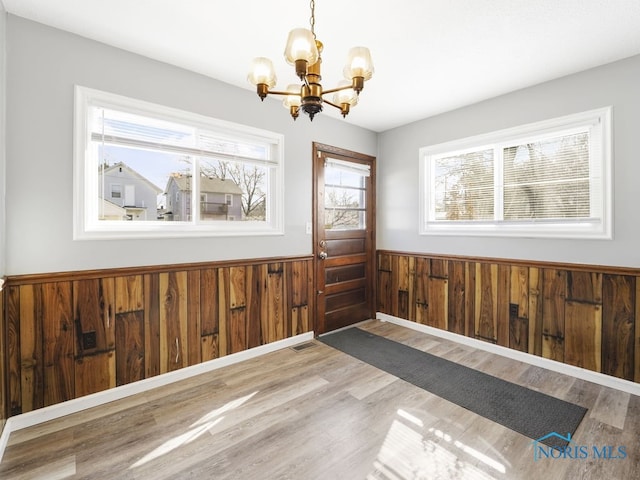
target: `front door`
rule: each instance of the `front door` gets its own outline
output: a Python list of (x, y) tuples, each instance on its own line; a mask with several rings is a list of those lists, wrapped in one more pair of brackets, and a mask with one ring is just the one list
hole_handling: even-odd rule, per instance
[(313, 234), (317, 293), (315, 332), (320, 334), (375, 317), (374, 291), (375, 253), (375, 158), (325, 145), (313, 143), (314, 165), (314, 230)]

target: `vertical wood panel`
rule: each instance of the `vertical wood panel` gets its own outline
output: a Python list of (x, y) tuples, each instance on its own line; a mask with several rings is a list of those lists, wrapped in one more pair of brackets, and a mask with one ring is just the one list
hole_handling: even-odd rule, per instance
[(476, 295), (476, 263), (472, 262), (465, 262), (465, 335), (472, 338), (475, 337)]
[(8, 332), (5, 316), (5, 292), (0, 284), (0, 431), (3, 431), (8, 414), (7, 408), (9, 404), (8, 402), (7, 383), (8, 362), (7, 349), (7, 330)]
[(312, 329), (310, 328), (309, 315), (309, 307), (305, 305), (298, 307), (292, 307), (292, 334), (293, 336), (308, 332)]
[(532, 267), (529, 270), (529, 303), (528, 307), (529, 319), (529, 327), (528, 338), (529, 342), (528, 349), (528, 353), (540, 356), (542, 355), (542, 335), (543, 313), (543, 303), (541, 298), (542, 286), (542, 280), (540, 268)]
[(430, 274), (430, 262), (428, 258), (418, 257), (414, 259), (415, 271), (415, 276), (414, 280), (415, 290), (415, 302), (418, 304), (428, 304), (429, 299), (428, 292), (428, 282)]
[(518, 316), (511, 315), (509, 319), (509, 348), (524, 352), (528, 352), (529, 336), (529, 330), (528, 323), (529, 319), (517, 317)]
[[(288, 304), (287, 309), (290, 313), (291, 317), (290, 325), (288, 325), (288, 331), (287, 336), (294, 336), (309, 331), (308, 304), (309, 300), (310, 286), (312, 287), (311, 268), (311, 263), (307, 261), (296, 261), (286, 264), (286, 277), (288, 297)], [(247, 321), (247, 328), (249, 326)]]
[(422, 324), (429, 324), (429, 286), (430, 262), (428, 258), (418, 257), (414, 261), (415, 273), (414, 282), (415, 314), (415, 322)]
[(188, 348), (187, 323), (187, 272), (168, 272), (159, 275), (159, 280), (161, 296), (160, 321), (160, 373), (176, 370), (187, 366), (187, 360), (186, 353)]
[(636, 284), (635, 307), (635, 356), (634, 381), (640, 383), (640, 276), (635, 276)]
[(589, 272), (583, 271), (567, 271), (567, 300), (598, 304), (602, 303), (602, 273)]
[(565, 308), (565, 362), (569, 364), (599, 372), (601, 371), (601, 362), (602, 308), (598, 305), (567, 301)]
[(602, 373), (633, 381), (634, 375), (635, 325), (635, 295), (636, 291), (635, 278), (630, 276), (614, 275), (604, 275), (603, 279), (602, 360)]
[(246, 331), (247, 327), (245, 314), (246, 312), (244, 307), (238, 307), (230, 311), (228, 333), (229, 337), (227, 342), (228, 348), (228, 353), (236, 353), (247, 349), (247, 338)]
[(383, 313), (389, 314), (393, 314), (392, 305), (392, 299), (393, 293), (392, 282), (391, 257), (387, 254), (379, 254), (378, 261), (378, 277), (377, 300), (377, 310)]
[(543, 341), (542, 342), (542, 356), (549, 359), (564, 362), (565, 312), (565, 304), (567, 284), (567, 274), (565, 270), (547, 269), (543, 269), (542, 330)]
[(510, 296), (511, 268), (507, 265), (501, 264), (497, 266), (497, 284), (496, 288), (497, 300), (497, 311), (495, 337), (497, 345), (508, 347), (510, 340), (510, 304), (509, 306)]
[(430, 259), (430, 269), (429, 267), (431, 277), (444, 279), (448, 278), (448, 260), (440, 259)]
[(21, 368), (21, 364), (22, 356), (20, 347), (21, 337), (20, 333), (21, 313), (20, 295), (21, 287), (10, 287), (4, 290), (4, 296), (6, 303), (7, 343), (8, 365), (8, 386), (9, 414), (14, 415), (22, 413)]
[[(527, 267), (517, 266), (507, 267), (509, 279), (508, 284), (499, 289), (504, 297), (508, 297), (507, 313), (509, 329), (508, 334), (508, 346), (513, 349), (519, 351), (528, 352), (531, 339), (529, 335), (529, 272)], [(501, 306), (501, 310), (506, 307)], [(501, 344), (500, 339), (497, 343)], [(507, 289), (506, 293), (503, 288)]]
[(303, 305), (307, 305), (307, 288), (306, 288), (308, 277), (306, 262), (299, 261), (297, 262), (291, 262), (286, 265), (286, 269), (289, 288), (290, 293), (289, 298), (290, 304), (290, 308), (294, 308)]
[(116, 313), (123, 313), (143, 310), (144, 306), (144, 283), (142, 275), (133, 275), (129, 276), (115, 277), (115, 305)]
[(230, 267), (228, 270), (228, 289), (229, 293), (228, 308), (226, 315), (227, 322), (226, 329), (227, 339), (226, 337), (227, 353), (234, 353), (247, 349), (247, 343), (246, 301), (246, 267)]
[(141, 380), (145, 378), (145, 354), (144, 350), (145, 346), (144, 341), (145, 337), (144, 326), (144, 313), (140, 311), (124, 313), (116, 315), (116, 326), (115, 330), (116, 338), (115, 358), (116, 384), (118, 386)]
[(43, 346), (43, 332), (41, 322), (44, 312), (41, 285), (25, 285), (20, 288), (20, 377), (21, 400), (22, 413), (30, 411), (44, 406), (44, 369)]
[(496, 264), (476, 263), (475, 290), (475, 327), (476, 337), (483, 340), (496, 342), (498, 310), (498, 300), (497, 296), (498, 280), (498, 267)]
[(218, 333), (219, 325), (218, 311), (219, 307), (218, 302), (219, 298), (218, 285), (218, 269), (214, 268), (200, 270), (200, 310), (201, 332), (202, 336), (215, 334)]
[(281, 264), (267, 264), (266, 292), (266, 296), (263, 300), (263, 334), (265, 334), (265, 343), (270, 343), (284, 338), (285, 334), (285, 315), (284, 308), (285, 302)]
[(229, 306), (230, 291), (229, 268), (220, 268), (218, 271), (218, 354), (220, 357), (225, 356), (229, 353), (229, 347), (228, 343), (229, 339)]
[[(115, 284), (113, 278), (102, 278), (77, 281), (73, 282), (73, 300), (74, 322), (76, 338), (75, 347), (75, 355), (80, 356), (108, 350), (114, 348), (115, 300)], [(92, 347), (84, 341), (84, 335), (90, 335), (95, 339), (95, 343)]]
[(510, 269), (510, 298), (509, 303), (512, 304), (517, 305), (518, 308), (517, 317), (522, 318), (529, 318), (529, 313), (528, 309), (529, 305), (529, 271), (528, 267), (518, 266), (512, 266)]
[(392, 287), (393, 291), (392, 306), (393, 315), (397, 316), (404, 319), (410, 319), (414, 318), (413, 310), (413, 290), (412, 286), (415, 274), (413, 258), (406, 255), (392, 257)]
[(246, 306), (245, 267), (229, 267), (229, 308), (234, 309)]
[(160, 274), (150, 274), (144, 276), (144, 284), (145, 292), (144, 296), (145, 304), (145, 360), (146, 378), (160, 374)]
[(246, 314), (247, 324), (247, 342), (248, 348), (256, 347), (264, 343), (262, 327), (262, 300), (265, 289), (265, 281), (262, 273), (264, 268), (259, 265), (247, 266), (247, 310)]
[(42, 313), (44, 373), (44, 406), (51, 405), (74, 398), (75, 387), (74, 382), (74, 334), (72, 316), (72, 287), (71, 282), (58, 282), (56, 283), (46, 283), (39, 286), (41, 290)]
[(431, 299), (427, 311), (428, 325), (441, 329), (448, 330), (448, 281), (446, 278), (436, 277), (430, 277), (428, 280), (428, 298)]
[(210, 335), (205, 335), (201, 337), (201, 348), (202, 362), (214, 359), (219, 357), (218, 350), (218, 334), (212, 334)]
[(106, 390), (116, 386), (115, 352), (103, 352), (92, 355), (87, 355), (76, 360), (75, 365), (75, 383), (76, 385), (75, 398)]
[(449, 279), (448, 296), (448, 330), (458, 334), (465, 335), (465, 264), (459, 261), (450, 261), (448, 275)]
[(201, 362), (200, 345), (201, 328), (200, 307), (201, 303), (200, 296), (201, 289), (200, 282), (200, 271), (188, 271), (187, 276), (187, 356), (186, 360), (188, 365), (194, 365)]

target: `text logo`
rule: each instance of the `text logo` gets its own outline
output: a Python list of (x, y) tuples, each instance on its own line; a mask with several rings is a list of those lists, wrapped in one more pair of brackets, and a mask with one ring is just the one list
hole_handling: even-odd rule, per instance
[[(579, 445), (572, 439), (570, 432), (565, 436), (555, 432), (551, 432), (533, 441), (534, 451), (534, 462), (545, 459), (560, 460), (583, 460), (587, 459), (606, 460), (610, 460), (623, 459), (627, 458), (626, 446), (602, 445)], [(547, 445), (547, 443), (556, 443), (560, 445)]]

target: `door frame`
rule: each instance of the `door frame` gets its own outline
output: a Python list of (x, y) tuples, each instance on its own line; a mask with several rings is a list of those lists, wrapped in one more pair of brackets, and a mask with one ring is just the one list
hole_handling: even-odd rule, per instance
[(367, 227), (370, 237), (370, 252), (368, 252), (367, 269), (367, 277), (370, 283), (366, 286), (370, 289), (369, 302), (370, 317), (375, 319), (377, 300), (377, 283), (376, 276), (377, 270), (376, 225), (376, 157), (317, 142), (312, 142), (312, 244), (313, 266), (313, 292), (314, 298), (313, 327), (316, 335), (325, 333), (324, 316), (324, 300), (320, 297), (323, 293), (318, 290), (318, 273), (320, 260), (318, 256), (320, 250), (319, 246), (318, 189), (318, 179), (319, 173), (317, 160), (323, 153), (336, 155), (353, 159), (357, 161), (369, 163), (371, 167), (370, 176), (370, 183), (372, 204), (366, 207), (371, 209), (371, 224)]

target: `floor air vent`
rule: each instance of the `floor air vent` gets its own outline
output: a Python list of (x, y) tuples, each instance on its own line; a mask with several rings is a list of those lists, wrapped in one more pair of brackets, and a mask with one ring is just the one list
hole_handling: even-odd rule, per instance
[(318, 345), (314, 342), (306, 342), (291, 347), (292, 349), (296, 351), (300, 351), (313, 347), (317, 346)]

